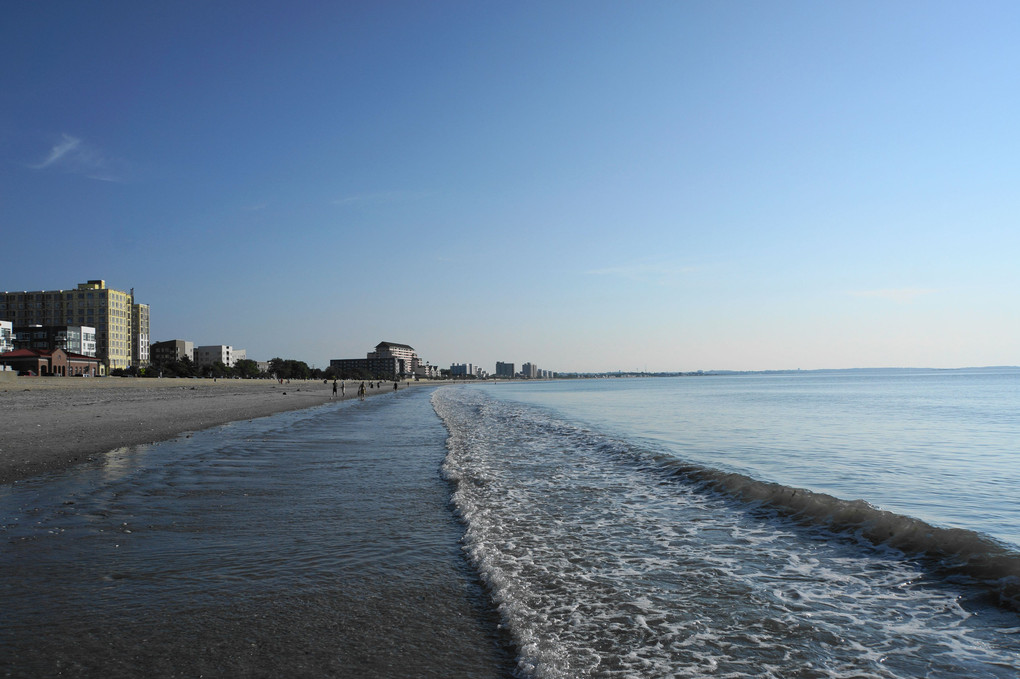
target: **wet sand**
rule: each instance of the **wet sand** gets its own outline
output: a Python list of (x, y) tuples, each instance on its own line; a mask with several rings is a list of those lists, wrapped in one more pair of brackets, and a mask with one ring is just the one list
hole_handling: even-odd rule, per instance
[[(136, 677), (273, 677), (387, 679), (395, 677), (509, 679), (514, 667), (514, 647), (460, 542), (465, 528), (450, 509), (451, 484), (440, 475), (448, 433), (431, 406), (431, 389), (408, 389), (394, 396), (391, 382), (364, 403), (354, 401), (209, 429), (184, 438), (97, 454), (96, 462), (0, 487), (0, 677), (25, 678), (68, 676), (84, 679), (132, 679)], [(313, 404), (329, 400), (331, 385), (292, 382), (288, 385), (197, 384), (191, 399), (210, 408), (240, 398), (285, 400), (294, 396)], [(111, 399), (144, 413), (188, 401), (171, 390), (140, 386), (78, 392), (78, 398)], [(35, 391), (2, 393), (1, 397), (53, 398)]]
[[(323, 404), (332, 398), (332, 382), (294, 380), (280, 384), (277, 380), (100, 378), (34, 378), (3, 375), (0, 379), (0, 484), (11, 483), (44, 472), (87, 461), (98, 455), (120, 447), (154, 442), (233, 421), (258, 418), (285, 411), (307, 408)], [(393, 393), (393, 382), (383, 382), (368, 395)], [(356, 398), (359, 380), (346, 382), (346, 399)], [(410, 383), (400, 382), (402, 390)]]

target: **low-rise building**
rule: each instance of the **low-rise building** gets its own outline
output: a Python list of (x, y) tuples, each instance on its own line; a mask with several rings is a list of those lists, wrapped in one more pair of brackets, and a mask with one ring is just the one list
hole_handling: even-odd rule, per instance
[(515, 363), (497, 362), (495, 374), (497, 377), (512, 378), (515, 376)]
[(392, 357), (384, 358), (344, 359), (331, 359), (330, 365), (341, 379), (397, 379), (403, 375), (403, 363), (400, 359)]
[(433, 366), (427, 362), (423, 363), (419, 362), (417, 366), (413, 369), (413, 373), (417, 378), (430, 379), (436, 379), (440, 378), (442, 374), (441, 369), (437, 366)]
[(0, 320), (0, 354), (14, 350), (13, 337), (13, 323), (10, 321)]
[(42, 349), (18, 349), (0, 354), (0, 363), (4, 364), (21, 373), (43, 376), (97, 376), (103, 374), (103, 365), (99, 359), (94, 356), (87, 356), (69, 352), (59, 348), (54, 350)]
[(186, 358), (190, 361), (194, 361), (195, 357), (194, 355), (195, 349), (193, 342), (179, 339), (158, 342), (151, 344), (149, 354), (151, 362), (156, 365), (174, 362)]
[(13, 326), (13, 349), (28, 349), (51, 350), (59, 348), (71, 353), (95, 357), (97, 353), (96, 328), (88, 326), (62, 325), (26, 325), (28, 326)]
[(229, 345), (207, 345), (194, 348), (194, 357), (195, 363), (199, 366), (213, 365), (217, 362), (221, 362), (225, 366), (229, 368), (234, 366), (235, 362), (246, 358), (246, 350), (242, 349), (235, 349)]

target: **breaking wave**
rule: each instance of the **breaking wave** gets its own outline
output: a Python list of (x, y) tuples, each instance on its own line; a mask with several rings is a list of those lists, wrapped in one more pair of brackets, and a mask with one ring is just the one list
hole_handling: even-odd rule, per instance
[(662, 472), (679, 481), (696, 484), (705, 489), (725, 494), (756, 507), (771, 509), (798, 522), (820, 525), (839, 533), (850, 533), (875, 545), (893, 548), (907, 556), (920, 558), (925, 565), (941, 576), (962, 576), (994, 593), (999, 604), (1020, 611), (1020, 553), (987, 536), (966, 529), (937, 527), (916, 518), (880, 509), (863, 500), (845, 500), (826, 494), (759, 480), (741, 474), (719, 470), (658, 456), (657, 463)]
[(935, 678), (1016, 676), (1020, 624), (1016, 616), (1019, 555), (988, 537), (967, 530), (945, 529), (871, 506), (681, 460), (671, 454), (571, 423), (542, 408), (491, 398), (480, 390), (454, 387), (436, 390), (431, 403), (449, 431), (443, 474), (452, 485), (454, 506), (465, 525), (464, 548), (487, 588), (517, 651), (517, 676), (524, 678), (761, 676)]

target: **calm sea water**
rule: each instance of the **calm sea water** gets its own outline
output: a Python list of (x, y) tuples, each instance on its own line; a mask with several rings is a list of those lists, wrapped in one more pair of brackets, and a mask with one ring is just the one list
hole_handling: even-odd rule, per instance
[(1016, 612), (1020, 571), (1018, 370), (995, 371), (826, 373), (504, 384), (437, 390), (432, 403), (451, 432), (444, 472), (456, 484), (455, 502), (466, 526), (465, 544), (517, 646), (519, 677), (1020, 677), (1020, 619)]

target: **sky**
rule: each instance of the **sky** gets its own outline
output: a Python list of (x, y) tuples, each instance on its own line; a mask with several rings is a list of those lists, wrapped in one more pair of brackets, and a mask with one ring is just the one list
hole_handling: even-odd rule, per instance
[(668, 371), (1020, 365), (1020, 4), (1013, 2), (622, 2), (287, 2), (182, 0), (166, 3), (11, 0), (0, 4), (0, 290), (68, 289), (97, 278), (151, 306), (151, 339), (234, 345), (255, 359), (291, 358), (324, 368), (332, 358), (362, 357), (381, 340), (409, 344), (433, 365), (472, 363), (492, 372), (498, 360), (559, 371)]

